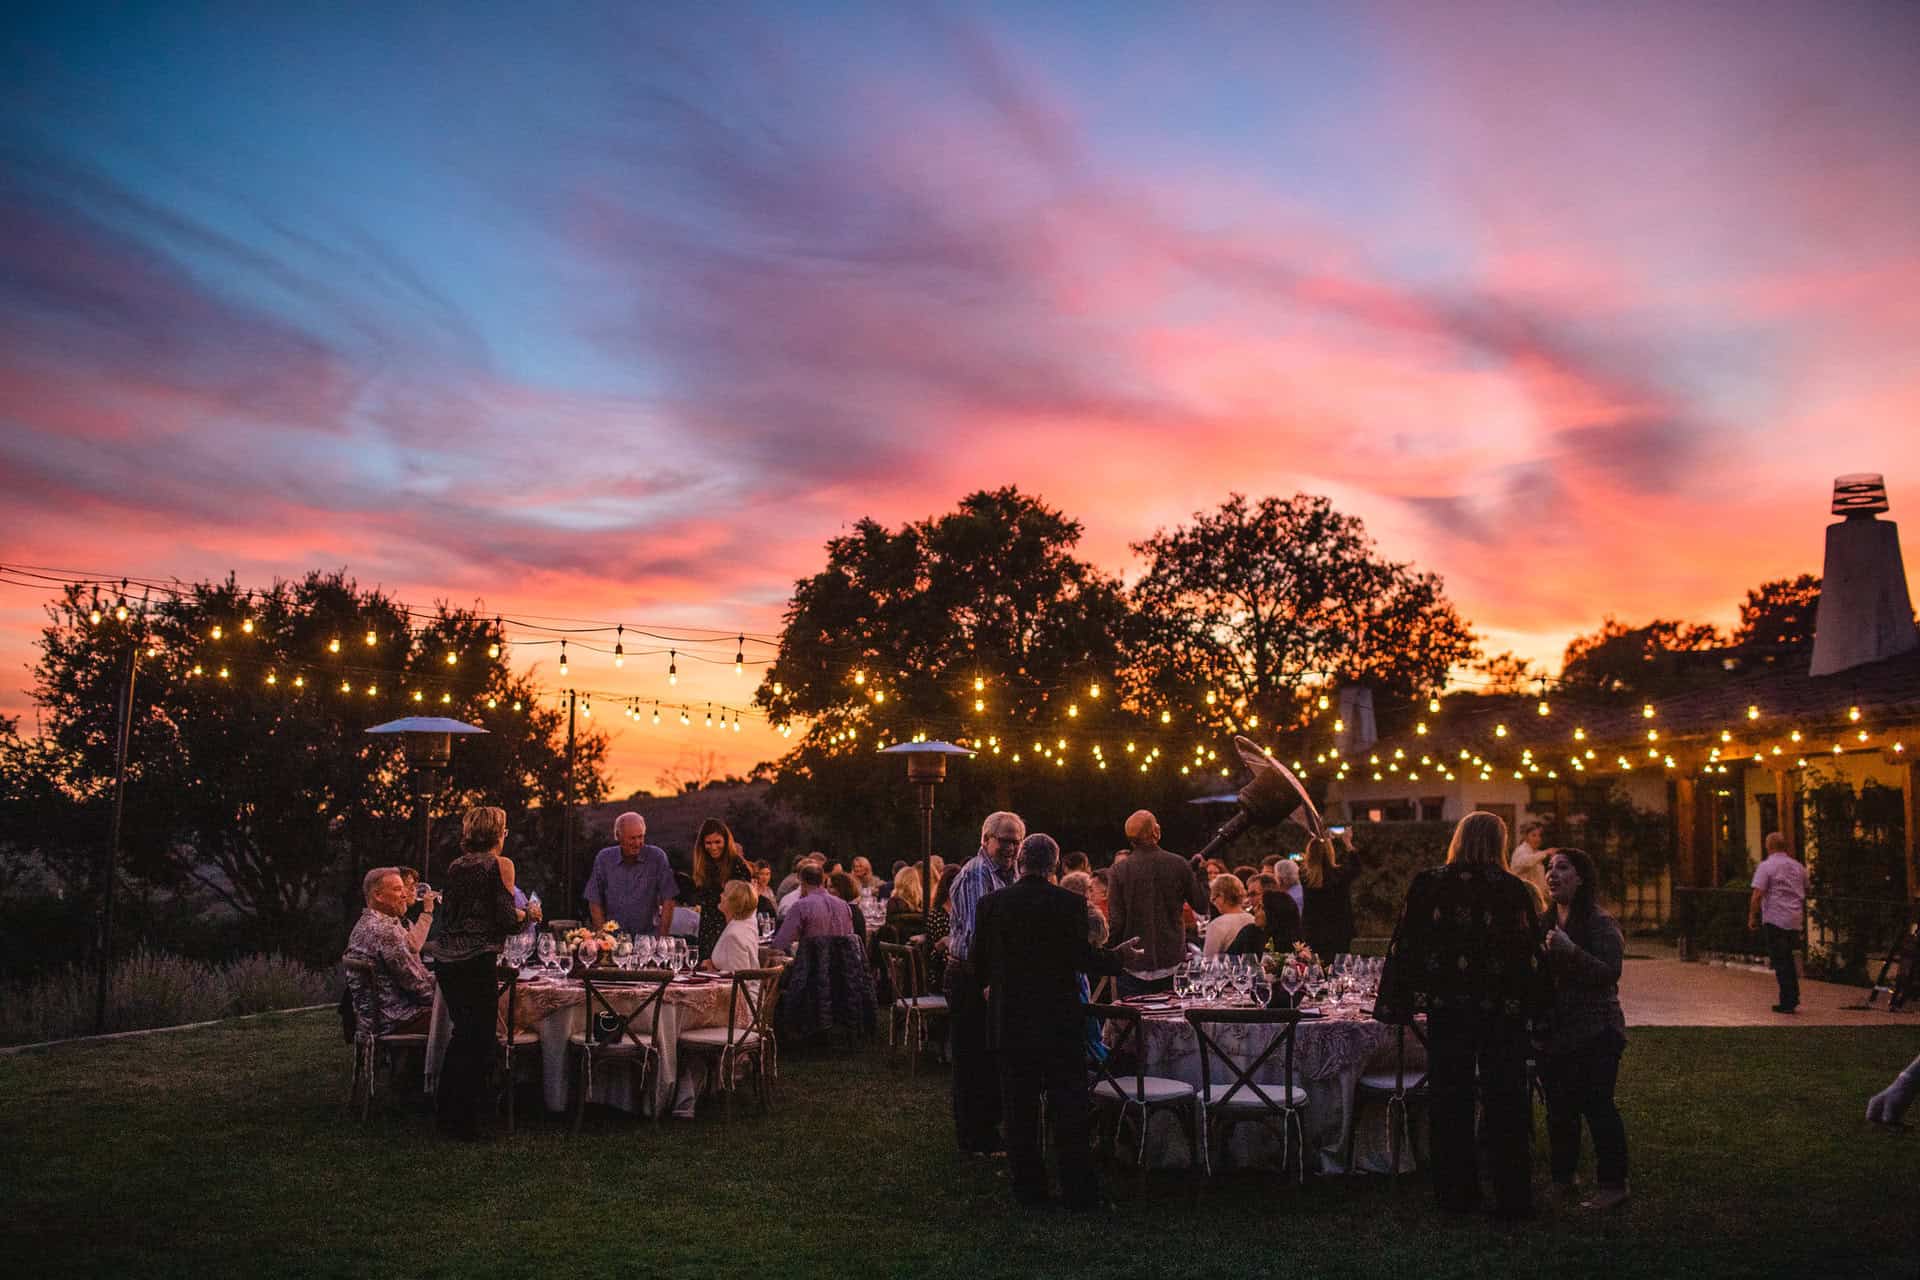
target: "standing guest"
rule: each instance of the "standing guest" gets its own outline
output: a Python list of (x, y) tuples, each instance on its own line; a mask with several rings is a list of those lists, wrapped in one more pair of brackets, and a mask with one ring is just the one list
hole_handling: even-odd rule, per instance
[(1216, 857), (1205, 859), (1204, 869), (1209, 883), (1216, 877), (1229, 873), (1228, 869), (1223, 860)]
[[(1351, 886), (1357, 870), (1351, 863), (1343, 867), (1336, 855), (1334, 840), (1325, 836), (1309, 840), (1300, 872), (1302, 928), (1307, 945), (1324, 961), (1331, 962), (1336, 955), (1350, 952), (1355, 931), (1351, 903)], [(1353, 849), (1346, 832), (1337, 836), (1351, 858)]]
[(1090, 859), (1086, 853), (1077, 851), (1065, 854), (1061, 862), (1062, 875), (1075, 872), (1087, 873), (1091, 871)]
[(765, 860), (752, 863), (753, 871), (752, 882), (756, 892), (756, 914), (766, 922), (769, 930), (776, 925), (778, 916), (777, 901), (773, 895), (771, 885), (772, 867)]
[(710, 956), (728, 922), (721, 911), (720, 898), (726, 886), (733, 881), (749, 881), (752, 873), (727, 825), (717, 818), (708, 818), (701, 824), (695, 843), (695, 854), (692, 873), (693, 895), (692, 905), (699, 910), (698, 939), (699, 956)]
[(1545, 875), (1552, 906), (1546, 920), (1542, 947), (1554, 989), (1550, 1033), (1535, 1043), (1540, 1051), (1540, 1077), (1546, 1093), (1550, 1164), (1555, 1188), (1563, 1198), (1571, 1198), (1579, 1156), (1582, 1117), (1592, 1137), (1598, 1192), (1585, 1206), (1607, 1210), (1628, 1199), (1626, 1131), (1613, 1097), (1625, 1043), (1625, 1021), (1617, 993), (1625, 944), (1619, 925), (1595, 903), (1597, 876), (1593, 861), (1583, 850), (1563, 848), (1552, 851)]
[(1224, 954), (1245, 928), (1255, 923), (1253, 917), (1245, 908), (1246, 891), (1243, 882), (1236, 875), (1224, 874), (1213, 879), (1210, 892), (1210, 900), (1215, 912), (1208, 925), (1203, 944), (1203, 955), (1211, 957)]
[(1791, 855), (1784, 832), (1771, 832), (1765, 839), (1766, 856), (1753, 874), (1748, 929), (1760, 931), (1778, 984), (1779, 999), (1772, 1011), (1789, 1014), (1796, 1012), (1801, 997), (1795, 957), (1804, 923), (1807, 882), (1806, 867)]
[(443, 928), (436, 955), (438, 982), (453, 1027), (436, 1089), (437, 1122), (443, 1132), (465, 1141), (480, 1138), (483, 1112), (488, 1109), (487, 1078), (493, 1058), (497, 1018), (495, 974), (501, 942), (520, 927), (522, 913), (513, 908), (514, 866), (500, 852), (507, 832), (504, 809), (478, 805), (468, 810), (462, 820), (462, 855), (447, 867)]
[(827, 890), (826, 877), (817, 863), (809, 861), (802, 864), (798, 873), (800, 880), (799, 896), (782, 919), (780, 927), (768, 946), (791, 953), (797, 949), (797, 944), (807, 938), (841, 936), (858, 938), (850, 908), (844, 900)]
[(996, 811), (982, 822), (980, 851), (962, 867), (947, 902), (950, 919), (945, 980), (952, 1047), (952, 1104), (957, 1145), (962, 1152), (985, 1155), (1005, 1150), (998, 1132), (1001, 1116), (999, 1072), (988, 1036), (987, 1008), (982, 988), (984, 980), (973, 963), (972, 948), (976, 914), (983, 900), (1010, 884), (1016, 856), (1026, 833), (1024, 821), (1016, 814)]
[(1288, 857), (1276, 865), (1274, 874), (1281, 890), (1291, 898), (1295, 909), (1296, 923), (1304, 909), (1304, 892), (1300, 878), (1300, 863), (1296, 860)]
[(646, 820), (634, 811), (616, 817), (612, 831), (618, 844), (601, 849), (596, 855), (585, 891), (593, 927), (598, 930), (609, 918), (617, 921), (627, 933), (670, 935), (674, 907), (678, 891), (674, 871), (664, 850), (646, 843)]
[(1243, 887), (1258, 873), (1258, 869), (1250, 864), (1241, 864), (1232, 869), (1231, 874), (1241, 881)]
[(1286, 860), (1283, 855), (1274, 854), (1265, 856), (1261, 863), (1261, 873), (1270, 875), (1274, 874), (1275, 867), (1281, 862)]
[(751, 882), (736, 879), (724, 885), (717, 908), (727, 921), (704, 966), (721, 973), (730, 973), (736, 970), (758, 968), (760, 950), (758, 933), (755, 923), (755, 906), (757, 897)]
[(1058, 846), (1050, 837), (1035, 833), (1018, 845), (1020, 879), (1005, 891), (987, 894), (978, 902), (970, 960), (989, 995), (988, 1039), (997, 1054), (1012, 1194), (1017, 1204), (1034, 1208), (1050, 1199), (1040, 1144), (1040, 1106), (1043, 1095), (1058, 1157), (1063, 1204), (1073, 1211), (1099, 1208), (1099, 1185), (1091, 1154), (1086, 1027), (1080, 984), (1081, 973), (1115, 974), (1139, 959), (1140, 945), (1133, 939), (1112, 950), (1098, 950), (1089, 943), (1089, 916), (1085, 899), (1048, 882), (1058, 858)]
[(363, 880), (364, 909), (351, 934), (344, 955), (368, 961), (374, 967), (372, 990), (360, 994), (360, 1006), (372, 1014), (376, 1034), (428, 1032), (436, 981), (422, 963), (403, 921), (403, 913), (413, 900), (399, 868), (381, 867), (370, 870)]
[(1534, 890), (1541, 909), (1545, 911), (1549, 896), (1546, 878), (1548, 850), (1544, 850), (1544, 825), (1537, 820), (1528, 819), (1519, 826), (1520, 842), (1513, 851), (1510, 862), (1512, 874), (1523, 880)]
[[(420, 952), (431, 931), (435, 909), (441, 896), (438, 892), (430, 890), (423, 895), (416, 894), (421, 876), (418, 871), (410, 867), (395, 868), (402, 878), (408, 908), (418, 905), (418, 912), (406, 927), (406, 935), (408, 943), (416, 953)], [(516, 908), (524, 905), (516, 900)]]
[(1127, 858), (1114, 864), (1109, 877), (1109, 925), (1114, 936), (1141, 938), (1145, 955), (1117, 979), (1117, 991), (1123, 997), (1170, 991), (1174, 974), (1187, 955), (1183, 909), (1199, 913), (1208, 910), (1207, 892), (1192, 864), (1159, 846), (1161, 828), (1151, 811), (1138, 810), (1126, 820), (1125, 831), (1130, 844)]
[(1413, 878), (1389, 953), (1376, 1006), (1383, 1020), (1406, 1021), (1416, 1010), (1428, 1013), (1431, 1172), (1441, 1209), (1468, 1213), (1479, 1205), (1480, 1187), (1475, 1125), (1476, 1081), (1483, 1111), (1481, 1130), (1500, 1216), (1519, 1219), (1532, 1213), (1529, 1144), (1531, 1125), (1526, 1071), (1529, 1014), (1533, 1011), (1540, 962), (1538, 918), (1531, 889), (1506, 870), (1506, 823), (1495, 814), (1477, 811), (1464, 817), (1455, 829), (1444, 866), (1423, 871)]

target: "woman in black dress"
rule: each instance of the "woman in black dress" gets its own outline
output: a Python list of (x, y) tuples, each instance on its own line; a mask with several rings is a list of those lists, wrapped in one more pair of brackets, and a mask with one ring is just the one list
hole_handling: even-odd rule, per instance
[(1625, 1039), (1625, 1021), (1617, 993), (1624, 952), (1624, 937), (1617, 923), (1595, 903), (1596, 867), (1585, 851), (1562, 847), (1548, 854), (1546, 876), (1550, 901), (1541, 945), (1552, 980), (1553, 1014), (1549, 1031), (1539, 1039), (1541, 1081), (1546, 1093), (1550, 1165), (1557, 1192), (1570, 1198), (1579, 1159), (1583, 1117), (1592, 1136), (1598, 1192), (1587, 1207), (1612, 1208), (1628, 1198), (1626, 1129), (1613, 1098)]
[[(1358, 870), (1350, 864), (1343, 866), (1338, 859), (1333, 838), (1318, 838), (1309, 841), (1301, 863), (1300, 878), (1303, 894), (1301, 909), (1303, 938), (1322, 962), (1330, 964), (1337, 955), (1350, 952), (1354, 933), (1350, 888)], [(1346, 835), (1342, 832), (1338, 839), (1346, 843)], [(1347, 853), (1352, 854), (1351, 844), (1347, 842)]]
[(693, 901), (689, 904), (699, 910), (698, 946), (701, 958), (710, 958), (727, 923), (719, 902), (726, 884), (731, 880), (752, 881), (752, 872), (726, 824), (714, 817), (703, 821), (696, 840), (692, 877), (694, 888)]
[(495, 973), (501, 942), (520, 927), (524, 914), (513, 906), (514, 866), (500, 854), (506, 833), (505, 811), (497, 807), (480, 806), (467, 810), (462, 823), (463, 854), (446, 868), (440, 918), (443, 930), (436, 951), (436, 979), (453, 1027), (437, 1083), (435, 1116), (442, 1132), (465, 1141), (483, 1137), (481, 1118), (489, 1107), (486, 1084), (493, 1060), (497, 1017)]
[(1428, 1031), (1432, 1176), (1439, 1205), (1448, 1211), (1471, 1212), (1481, 1200), (1475, 1125), (1476, 1082), (1484, 1111), (1481, 1131), (1500, 1217), (1517, 1219), (1531, 1214), (1529, 1135), (1531, 1126), (1526, 1067), (1530, 1022), (1540, 1000), (1539, 926), (1532, 889), (1508, 871), (1506, 824), (1495, 814), (1474, 811), (1457, 824), (1444, 864), (1414, 877), (1387, 959), (1375, 1008), (1383, 1021), (1405, 1021), (1418, 1011), (1427, 1013)]

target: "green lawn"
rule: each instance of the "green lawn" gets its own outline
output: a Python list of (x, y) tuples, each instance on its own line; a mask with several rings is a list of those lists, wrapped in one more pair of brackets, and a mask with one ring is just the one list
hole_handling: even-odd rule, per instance
[(908, 1079), (876, 1051), (785, 1057), (779, 1111), (652, 1126), (606, 1118), (578, 1139), (538, 1117), (511, 1141), (483, 1147), (443, 1145), (420, 1112), (395, 1112), (363, 1128), (338, 1113), (346, 1055), (331, 1015), (307, 1014), (0, 1059), (0, 1239), (14, 1275), (508, 1275), (1009, 1276), (1470, 1275), (1524, 1272), (1536, 1276), (1915, 1276), (1920, 1134), (1884, 1135), (1863, 1122), (1864, 1100), (1920, 1049), (1915, 1029), (1637, 1030), (1622, 1073), (1636, 1200), (1611, 1218), (1551, 1209), (1520, 1230), (1436, 1215), (1421, 1179), (1337, 1178), (1298, 1188), (1267, 1175), (1228, 1176), (1191, 1198), (1184, 1174), (1155, 1175), (1144, 1200), (1131, 1199), (1131, 1179), (1108, 1176), (1120, 1207), (1101, 1219), (1015, 1213), (1005, 1193), (1004, 1164), (952, 1155), (943, 1070)]

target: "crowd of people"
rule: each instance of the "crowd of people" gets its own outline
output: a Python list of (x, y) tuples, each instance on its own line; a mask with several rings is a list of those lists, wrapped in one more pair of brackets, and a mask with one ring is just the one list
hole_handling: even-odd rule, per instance
[[(1299, 941), (1324, 957), (1352, 950), (1354, 851), (1346, 837), (1310, 839), (1304, 854), (1233, 866), (1169, 852), (1154, 814), (1142, 809), (1124, 821), (1125, 845), (1100, 869), (1006, 811), (986, 817), (976, 855), (963, 864), (895, 862), (884, 879), (865, 856), (843, 865), (818, 852), (802, 855), (776, 888), (769, 863), (748, 860), (724, 822), (710, 818), (697, 834), (689, 872), (678, 872), (637, 813), (622, 814), (593, 862), (583, 897), (595, 928), (615, 919), (632, 932), (688, 935), (707, 968), (729, 974), (818, 938), (925, 943), (930, 976), (948, 1000), (953, 1124), (961, 1152), (1008, 1156), (1014, 1197), (1025, 1205), (1048, 1198), (1039, 1133), (1042, 1098), (1056, 1137), (1063, 1199), (1074, 1209), (1100, 1203), (1088, 1147), (1087, 1055), (1106, 1052), (1084, 1011), (1091, 979), (1112, 976), (1122, 998), (1168, 991), (1191, 946), (1207, 956), (1288, 952)], [(1413, 877), (1387, 954), (1375, 1012), (1384, 1021), (1425, 1021), (1432, 1182), (1443, 1209), (1477, 1209), (1484, 1170), (1498, 1216), (1521, 1217), (1531, 1212), (1531, 1081), (1544, 1093), (1554, 1194), (1572, 1199), (1584, 1132), (1592, 1147), (1596, 1192), (1586, 1204), (1606, 1209), (1628, 1198), (1627, 1134), (1614, 1097), (1627, 1035), (1617, 991), (1625, 948), (1620, 925), (1597, 904), (1598, 867), (1582, 849), (1544, 847), (1540, 823), (1524, 823), (1510, 855), (1504, 820), (1480, 811), (1459, 821), (1441, 864)], [(363, 878), (364, 908), (345, 949), (371, 976), (355, 1007), (387, 1032), (425, 1032), (437, 993), (453, 1025), (434, 1103), (440, 1128), (457, 1139), (480, 1133), (493, 1050), (495, 964), (506, 936), (541, 920), (541, 905), (516, 889), (503, 809), (481, 805), (463, 817), (461, 855), (444, 870), (441, 891), (424, 890), (411, 868), (376, 867)], [(1779, 979), (1778, 1012), (1791, 1013), (1800, 1000), (1793, 953), (1805, 920), (1806, 871), (1776, 832), (1753, 879), (1749, 926), (1761, 933)], [(1869, 1119), (1896, 1124), (1920, 1088), (1919, 1059), (1869, 1104)]]

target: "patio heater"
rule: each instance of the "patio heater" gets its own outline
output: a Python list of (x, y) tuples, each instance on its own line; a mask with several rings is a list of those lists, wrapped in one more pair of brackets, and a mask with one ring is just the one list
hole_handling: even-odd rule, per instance
[(448, 769), (451, 758), (451, 740), (454, 735), (486, 734), (487, 730), (455, 719), (440, 717), (405, 717), (368, 728), (367, 734), (401, 735), (410, 776), (414, 784), (416, 808), (420, 818), (421, 840), (420, 876), (424, 883), (429, 879), (430, 838), (431, 819), (430, 797), (435, 771)]
[(934, 886), (931, 879), (932, 836), (935, 786), (946, 780), (948, 760), (952, 757), (972, 757), (975, 752), (944, 741), (902, 743), (882, 750), (881, 754), (905, 755), (908, 768), (908, 780), (918, 788), (921, 823), (923, 916), (931, 911)]

